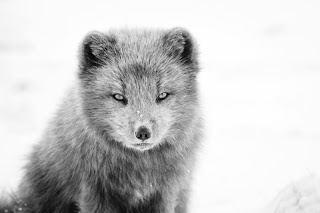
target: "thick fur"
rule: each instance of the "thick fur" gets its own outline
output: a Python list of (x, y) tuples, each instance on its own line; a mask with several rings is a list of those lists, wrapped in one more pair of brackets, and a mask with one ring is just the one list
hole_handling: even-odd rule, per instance
[[(79, 71), (77, 83), (71, 89), (39, 144), (35, 146), (28, 162), (24, 178), (18, 193), (19, 198), (14, 200), (23, 204), (21, 208), (16, 204), (0, 208), (0, 212), (5, 212), (5, 208), (12, 212), (49, 213), (66, 213), (70, 212), (95, 213), (187, 213), (188, 195), (192, 171), (194, 167), (195, 153), (200, 143), (201, 127), (198, 105), (196, 78), (198, 71), (197, 49), (193, 39), (185, 29), (176, 28), (169, 30), (121, 30), (105, 33), (93, 32), (88, 34), (81, 45), (79, 57)], [(142, 125), (150, 130), (151, 136), (146, 142), (147, 146), (139, 146), (141, 141), (136, 138), (136, 131)], [(164, 92), (170, 95), (165, 99), (157, 102), (157, 97)], [(125, 99), (121, 101), (115, 99), (113, 94), (121, 94)]]

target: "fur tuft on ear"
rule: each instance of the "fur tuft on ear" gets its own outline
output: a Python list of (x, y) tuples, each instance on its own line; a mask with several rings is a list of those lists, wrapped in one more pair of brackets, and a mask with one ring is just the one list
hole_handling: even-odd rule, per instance
[(182, 62), (184, 64), (189, 64), (196, 63), (196, 59), (197, 55), (196, 46), (189, 32), (186, 30), (182, 28), (174, 28), (166, 33), (164, 37), (164, 45), (169, 54), (170, 57), (175, 58)]
[(116, 40), (114, 37), (106, 35), (102, 33), (94, 31), (94, 32), (89, 33), (84, 39), (80, 48), (80, 66), (81, 72), (87, 72), (91, 68), (95, 67), (99, 67), (105, 64), (114, 55), (115, 51)]

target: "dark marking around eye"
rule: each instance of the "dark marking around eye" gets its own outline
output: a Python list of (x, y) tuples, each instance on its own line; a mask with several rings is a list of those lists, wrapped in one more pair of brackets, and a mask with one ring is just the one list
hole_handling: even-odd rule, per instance
[(128, 102), (127, 98), (120, 94), (116, 93), (117, 94), (113, 94), (112, 97), (117, 101), (121, 102), (126, 105)]
[(158, 103), (166, 99), (169, 95), (169, 93), (164, 92), (162, 93), (156, 98), (156, 102)]

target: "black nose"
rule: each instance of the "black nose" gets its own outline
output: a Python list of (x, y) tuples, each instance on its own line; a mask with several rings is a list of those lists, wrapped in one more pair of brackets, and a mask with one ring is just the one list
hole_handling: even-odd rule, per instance
[(136, 135), (136, 137), (140, 140), (145, 140), (150, 138), (151, 136), (151, 134), (149, 130), (145, 127), (140, 127), (137, 132)]

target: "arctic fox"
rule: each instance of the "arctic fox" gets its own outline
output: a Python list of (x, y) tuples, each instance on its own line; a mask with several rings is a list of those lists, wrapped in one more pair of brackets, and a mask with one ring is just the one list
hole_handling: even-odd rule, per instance
[(191, 35), (185, 29), (175, 28), (168, 30), (116, 30), (105, 33), (91, 32), (84, 39), (79, 50), (79, 70), (76, 82), (67, 95), (39, 144), (35, 146), (25, 169), (25, 174), (16, 196), (12, 202), (0, 207), (0, 212), (49, 213), (65, 213), (72, 212), (91, 213), (186, 213), (191, 176), (197, 151), (201, 138), (201, 120), (199, 112), (196, 77), (199, 70), (198, 64), (197, 47)]

